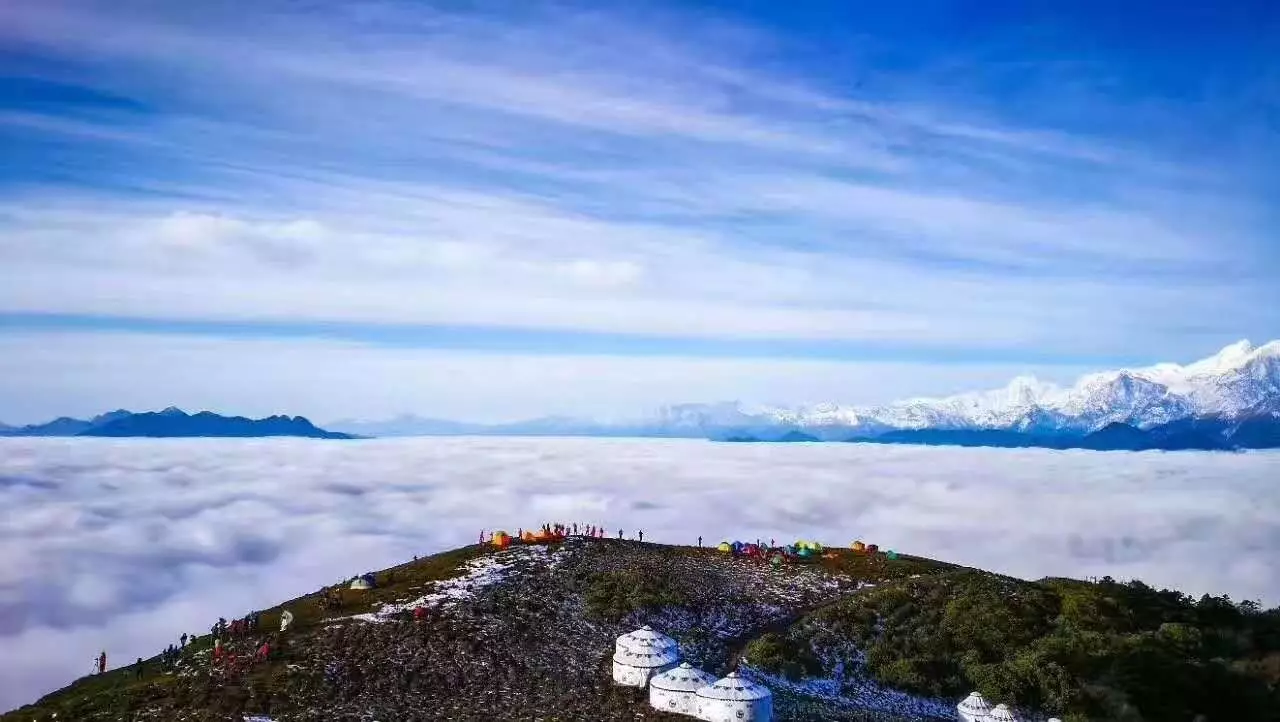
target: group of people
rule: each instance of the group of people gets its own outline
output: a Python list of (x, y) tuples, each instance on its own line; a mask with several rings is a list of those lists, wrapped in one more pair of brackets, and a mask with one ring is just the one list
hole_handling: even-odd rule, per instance
[[(564, 536), (582, 536), (602, 539), (606, 537), (605, 527), (593, 524), (563, 523), (549, 522), (541, 525), (540, 529), (545, 535)], [(482, 529), (479, 535), (479, 543), (484, 544), (493, 541), (493, 533)], [(636, 538), (643, 543), (644, 537), (644, 530), (637, 530)], [(525, 531), (521, 528), (516, 531), (515, 539), (519, 539), (523, 537)], [(620, 540), (624, 538), (624, 529), (617, 529), (617, 536)]]
[(252, 632), (258, 631), (260, 624), (260, 612), (252, 612), (242, 618), (229, 621), (222, 617), (211, 628), (211, 633), (215, 639), (222, 639), (232, 637), (240, 637)]

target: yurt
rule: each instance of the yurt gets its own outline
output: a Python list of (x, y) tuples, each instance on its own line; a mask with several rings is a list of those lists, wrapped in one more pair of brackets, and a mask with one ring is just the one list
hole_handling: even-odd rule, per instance
[(865, 543), (860, 540), (855, 540), (851, 545), (851, 550), (857, 552), (863, 552), (867, 549)]
[(734, 550), (728, 541), (722, 541), (717, 548), (719, 552), (726, 553), (730, 553)]
[(1006, 704), (999, 704), (991, 710), (989, 715), (985, 718), (984, 722), (1018, 722), (1018, 719)]
[(637, 648), (623, 647), (616, 650), (613, 659), (613, 679), (616, 684), (644, 688), (651, 678), (676, 667), (679, 662), (679, 653), (675, 647), (659, 647)]
[(713, 684), (697, 689), (696, 696), (698, 717), (709, 722), (769, 722), (772, 718), (772, 694), (768, 688), (739, 676), (735, 671)]
[(629, 650), (638, 651), (646, 651), (656, 649), (678, 649), (678, 644), (674, 639), (645, 625), (639, 629), (618, 637), (615, 646), (615, 651)]
[(991, 710), (991, 706), (987, 701), (980, 693), (975, 691), (963, 700), (957, 706), (957, 711), (960, 717), (963, 722), (985, 722)]
[(368, 590), (374, 587), (373, 579), (372, 575), (367, 574), (362, 576), (357, 577), (351, 581), (349, 588), (353, 590)]
[(280, 617), (279, 631), (283, 632), (287, 631), (295, 616), (288, 610), (283, 610)]
[(696, 716), (698, 707), (696, 693), (698, 689), (714, 684), (716, 680), (714, 676), (694, 667), (686, 662), (673, 669), (655, 676), (649, 681), (650, 703), (653, 708), (662, 711)]

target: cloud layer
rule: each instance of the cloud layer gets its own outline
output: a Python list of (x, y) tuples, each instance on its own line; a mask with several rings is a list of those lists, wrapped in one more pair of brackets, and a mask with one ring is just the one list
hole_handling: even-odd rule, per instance
[(184, 632), (204, 631), (219, 616), (236, 616), (348, 576), (473, 541), (480, 529), (527, 526), (552, 518), (645, 530), (647, 540), (689, 544), (696, 538), (812, 537), (837, 545), (858, 537), (889, 547), (1032, 578), (1049, 575), (1136, 577), (1196, 594), (1210, 592), (1280, 604), (1280, 509), (1270, 491), (1280, 460), (1275, 454), (1133, 454), (839, 445), (721, 445), (696, 441), (456, 438), (320, 443), (302, 440), (194, 441), (7, 439), (0, 441), (0, 502), (7, 514), (0, 531), (1, 709), (21, 704), (88, 671), (92, 659), (104, 646), (115, 663), (151, 654)]

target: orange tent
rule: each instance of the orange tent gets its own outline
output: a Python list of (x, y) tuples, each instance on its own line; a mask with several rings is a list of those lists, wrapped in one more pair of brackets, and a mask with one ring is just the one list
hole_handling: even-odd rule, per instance
[(860, 540), (856, 540), (851, 545), (851, 549), (856, 552), (862, 552), (866, 551), (866, 545)]

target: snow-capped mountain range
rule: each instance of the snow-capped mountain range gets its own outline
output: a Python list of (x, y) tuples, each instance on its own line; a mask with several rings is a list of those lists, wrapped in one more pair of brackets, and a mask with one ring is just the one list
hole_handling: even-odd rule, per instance
[(661, 408), (652, 417), (620, 422), (552, 418), (489, 426), (402, 416), (390, 422), (335, 421), (328, 427), (361, 435), (529, 434), (690, 437), (718, 437), (737, 432), (751, 433), (799, 430), (818, 438), (843, 440), (905, 430), (995, 430), (1048, 436), (1084, 435), (1118, 423), (1146, 430), (1179, 420), (1200, 418), (1230, 421), (1261, 416), (1280, 419), (1280, 340), (1257, 347), (1242, 340), (1205, 359), (1186, 365), (1166, 363), (1144, 368), (1114, 370), (1086, 375), (1067, 388), (1028, 377), (1017, 377), (1003, 388), (939, 398), (916, 398), (880, 406), (854, 406), (826, 403), (795, 407), (750, 406), (735, 402), (677, 404)]
[(774, 426), (805, 429), (839, 428), (873, 434), (890, 430), (944, 429), (949, 430), (989, 429), (1037, 433), (1087, 433), (1117, 422), (1144, 429), (1191, 417), (1213, 417), (1231, 419), (1262, 414), (1280, 415), (1280, 340), (1257, 347), (1242, 340), (1205, 359), (1186, 365), (1166, 363), (1144, 368), (1115, 370), (1086, 375), (1068, 388), (1026, 377), (1015, 378), (1004, 388), (939, 398), (917, 398), (869, 408), (826, 403), (794, 408), (745, 408), (736, 403), (678, 405), (661, 410), (659, 417), (661, 426), (719, 428)]

